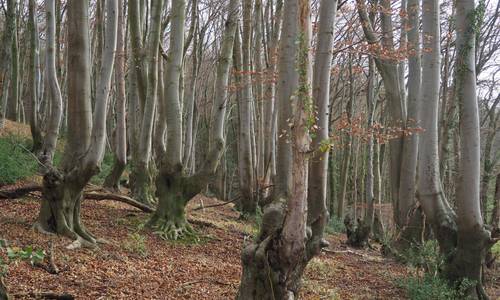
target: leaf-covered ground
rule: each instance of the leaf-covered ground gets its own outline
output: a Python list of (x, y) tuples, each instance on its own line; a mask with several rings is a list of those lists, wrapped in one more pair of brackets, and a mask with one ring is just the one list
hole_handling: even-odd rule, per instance
[[(67, 239), (42, 235), (32, 229), (39, 207), (39, 201), (36, 196), (17, 200), (0, 200), (0, 236), (8, 241), (11, 247), (21, 248), (31, 245), (36, 249), (48, 250), (51, 239), (54, 246), (56, 263), (61, 271), (58, 275), (52, 275), (41, 268), (32, 266), (27, 261), (17, 261), (10, 264), (6, 276), (6, 283), (14, 299), (33, 299), (34, 295), (45, 293), (70, 294), (79, 299), (234, 299), (237, 292), (240, 273), (240, 252), (245, 239), (251, 239), (257, 228), (252, 222), (239, 220), (238, 215), (230, 205), (199, 209), (200, 205), (207, 206), (222, 203), (217, 200), (199, 196), (190, 202), (188, 216), (199, 235), (199, 241), (189, 240), (174, 242), (164, 241), (149, 230), (141, 229), (148, 215), (123, 204), (109, 201), (84, 200), (82, 213), (84, 222), (91, 232), (109, 242), (96, 249), (68, 250), (64, 247), (70, 243)], [(397, 286), (396, 280), (406, 275), (408, 271), (405, 266), (382, 257), (374, 250), (357, 250), (349, 249), (343, 245), (344, 235), (328, 235), (331, 245), (327, 252), (316, 258), (309, 264), (302, 289), (302, 299), (405, 299), (405, 292)]]
[[(164, 241), (148, 230), (140, 229), (147, 215), (116, 202), (85, 200), (83, 206), (83, 220), (90, 231), (110, 242), (92, 250), (88, 249), (68, 250), (64, 247), (70, 243), (67, 239), (47, 236), (35, 232), (32, 228), (39, 206), (39, 200), (34, 197), (17, 200), (1, 200), (0, 205), (0, 224), (1, 236), (9, 242), (11, 247), (24, 247), (30, 245), (37, 249), (48, 250), (50, 239), (53, 240), (56, 264), (62, 271), (57, 275), (52, 275), (41, 268), (31, 266), (27, 261), (18, 261), (10, 264), (6, 277), (6, 284), (15, 298), (28, 298), (32, 295), (48, 292), (61, 294), (68, 293), (80, 299), (232, 299), (236, 296), (240, 271), (240, 254), (244, 239), (250, 238), (257, 228), (251, 223), (238, 220), (238, 215), (229, 205), (199, 210), (195, 210), (202, 202), (206, 206), (214, 204), (217, 200), (199, 197), (191, 201), (189, 208), (189, 218), (199, 234), (199, 241), (188, 240), (175, 242)], [(329, 236), (332, 244), (330, 248), (336, 252), (325, 253), (311, 262), (304, 281), (303, 299), (397, 299), (403, 297), (403, 292), (395, 286), (394, 280), (407, 272), (403, 266), (383, 259), (375, 251), (347, 251), (342, 245), (343, 235)]]

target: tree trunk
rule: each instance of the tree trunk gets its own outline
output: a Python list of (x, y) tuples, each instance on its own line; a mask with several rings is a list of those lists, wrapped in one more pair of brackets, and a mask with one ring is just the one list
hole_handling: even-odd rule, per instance
[[(418, 103), (420, 95), (421, 81), (421, 58), (419, 28), (420, 5), (418, 1), (414, 0), (408, 0), (406, 10), (408, 13), (408, 26), (411, 28), (408, 32), (408, 58), (409, 62), (408, 67), (408, 88), (407, 119), (406, 128), (410, 134), (404, 136), (404, 141), (402, 153), (403, 158), (401, 166), (402, 172), (407, 176), (401, 176), (400, 181), (400, 191), (399, 196), (401, 200), (399, 209), (401, 224), (403, 224), (397, 244), (398, 250), (404, 250), (411, 246), (411, 243), (418, 243), (421, 239), (422, 234), (417, 232), (423, 228), (414, 228), (414, 224), (423, 224), (422, 216), (420, 212), (411, 208), (415, 207), (417, 161), (418, 153), (418, 135), (411, 132), (416, 126), (419, 119), (418, 114)], [(418, 213), (411, 216), (411, 212)]]
[(478, 19), (476, 15), (480, 13), (480, 8), (475, 8), (474, 0), (457, 1), (456, 15), (457, 33), (457, 50), (456, 95), (460, 110), (460, 156), (457, 184), (456, 198), (458, 221), (458, 227), (457, 248), (452, 261), (447, 267), (446, 272), (449, 279), (454, 280), (461, 280), (465, 278), (476, 282), (476, 289), (472, 288), (467, 291), (469, 294), (476, 295), (481, 298), (485, 295), (482, 286), (482, 266), (484, 262), (486, 250), (490, 247), (490, 234), (484, 227), (480, 206), (480, 132), (479, 117), (476, 88), (475, 59), (475, 36), (478, 29)]
[[(143, 3), (139, 0), (132, 0), (128, 2), (129, 8), (129, 22), (131, 38), (131, 45), (133, 65), (133, 75), (138, 84), (136, 86), (138, 99), (136, 121), (135, 123), (138, 131), (137, 141), (134, 147), (135, 152), (132, 157), (132, 165), (130, 179), (133, 194), (135, 199), (141, 202), (148, 204), (154, 203), (153, 190), (152, 171), (150, 167), (152, 136), (157, 93), (156, 94), (157, 74), (157, 54), (159, 46), (159, 42), (160, 28), (156, 32), (149, 30), (147, 45), (143, 50), (142, 21), (142, 13)], [(161, 6), (155, 6), (158, 8), (157, 19), (152, 20), (151, 28), (157, 28), (154, 22), (156, 21), (160, 22)]]
[(424, 0), (422, 4), (423, 18), (423, 37), (423, 48), (430, 50), (423, 52), (422, 61), (422, 92), (420, 98), (420, 109), (419, 114), (422, 127), (425, 131), (419, 136), (419, 152), (418, 170), (419, 174), (418, 197), (428, 221), (432, 226), (435, 236), (439, 243), (442, 252), (448, 254), (454, 249), (456, 241), (456, 217), (445, 198), (440, 180), (439, 171), (438, 144), (438, 113), (440, 58), (440, 36), (439, 25), (438, 4), (431, 0)]
[[(375, 214), (374, 207), (374, 202), (375, 198), (374, 191), (374, 165), (375, 167), (374, 158), (374, 135), (370, 132), (368, 137), (367, 154), (367, 165), (365, 185), (365, 198), (367, 206), (366, 217), (367, 221), (365, 222), (369, 227), (370, 233), (372, 230)], [(375, 73), (373, 59), (369, 57), (369, 68), (367, 88), (367, 106), (368, 122), (367, 126), (370, 131), (373, 127), (373, 123), (376, 105), (375, 96)]]
[(45, 164), (49, 169), (52, 165), (58, 137), (62, 114), (62, 98), (56, 72), (56, 64), (55, 49), (56, 45), (55, 36), (55, 0), (49, 0), (45, 2), (46, 8), (47, 39), (46, 44), (46, 57), (45, 78), (48, 91), (48, 95), (50, 98), (50, 117), (47, 125), (41, 152), (40, 157), (41, 162)]
[(494, 207), (491, 216), (491, 228), (492, 226), (493, 230), (498, 230), (500, 229), (500, 172), (496, 177), (495, 189), (494, 200)]
[(256, 210), (256, 202), (254, 198), (254, 160), (252, 139), (253, 133), (251, 124), (253, 95), (252, 94), (252, 80), (251, 75), (252, 69), (250, 55), (252, 12), (252, 0), (243, 0), (243, 29), (241, 43), (238, 43), (239, 39), (238, 32), (234, 51), (235, 55), (235, 65), (240, 74), (238, 77), (240, 78), (241, 90), (238, 94), (239, 129), (238, 136), (238, 171), (240, 195), (240, 208), (243, 214), (248, 214), (253, 215)]
[(10, 90), (8, 95), (7, 104), (7, 109), (6, 118), (15, 121), (19, 121), (19, 62), (17, 26), (17, 1), (13, 0), (9, 0), (7, 3), (7, 13), (9, 16), (12, 27), (11, 37), (10, 44), (11, 49), (10, 82)]
[(309, 248), (313, 255), (318, 255), (325, 242), (322, 242), (324, 229), (328, 220), (327, 199), (327, 187), (329, 152), (330, 147), (322, 147), (325, 143), (329, 143), (329, 129), (330, 81), (334, 29), (337, 7), (337, 1), (323, 0), (320, 5), (321, 9), (320, 13), (318, 37), (318, 43), (316, 47), (316, 57), (313, 70), (312, 93), (314, 101), (315, 110), (317, 110), (317, 129), (314, 137), (312, 141), (312, 147), (316, 150), (311, 159), (309, 170), (310, 175), (314, 180), (309, 181), (308, 192), (308, 210), (307, 223), (312, 232), (312, 236)]
[[(260, 232), (257, 238), (245, 245), (242, 255), (243, 272), (237, 299), (297, 299), (303, 272), (308, 262), (312, 257), (308, 251), (306, 242), (311, 239), (311, 229), (307, 227), (308, 154), (310, 143), (308, 120), (311, 116), (306, 108), (313, 105), (310, 88), (311, 75), (310, 64), (310, 3), (306, 0), (293, 0), (285, 2), (284, 20), (280, 50), (280, 108), (287, 108), (286, 111), (291, 112), (291, 106), (296, 107), (288, 122), (280, 122), (280, 132), (290, 134), (281, 138), (280, 145), (285, 140), (294, 145), (290, 149), (279, 153), (291, 155), (286, 160), (279, 158), (278, 171), (279, 176), (287, 174), (287, 179), (281, 181), (274, 195), (273, 202), (265, 208)], [(283, 165), (285, 161), (291, 162), (291, 166)], [(287, 124), (292, 122), (292, 128)], [(288, 99), (287, 94), (292, 96)], [(292, 56), (283, 55), (286, 53)]]
[(36, 17), (36, 4), (34, 0), (29, 0), (29, 10), (28, 23), (30, 39), (29, 69), (28, 84), (29, 84), (28, 91), (28, 105), (27, 110), (33, 143), (32, 152), (38, 154), (42, 146), (42, 136), (39, 123), (38, 114), (39, 83), (40, 77), (39, 51), (38, 32), (38, 25)]
[(196, 88), (198, 77), (198, 73), (200, 65), (203, 46), (199, 45), (199, 41), (203, 41), (204, 32), (198, 32), (198, 5), (197, 0), (192, 1), (193, 8), (192, 11), (192, 22), (196, 22), (193, 32), (194, 36), (193, 40), (192, 59), (192, 71), (188, 89), (184, 96), (185, 105), (184, 105), (186, 117), (185, 121), (183, 157), (182, 162), (187, 174), (191, 175), (193, 160), (193, 155), (195, 147), (194, 143), (194, 120), (195, 108)]
[[(113, 64), (102, 66), (97, 90), (94, 120), (93, 125), (90, 103), (90, 75), (88, 26), (88, 1), (73, 0), (68, 2), (68, 99), (68, 109), (69, 133), (63, 161), (62, 172), (52, 168), (44, 175), (41, 207), (36, 226), (40, 230), (44, 232), (54, 232), (75, 240), (71, 247), (76, 247), (95, 244), (96, 240), (82, 225), (80, 217), (80, 211), (83, 189), (92, 176), (98, 173), (100, 163), (104, 154), (105, 142), (107, 108)], [(107, 16), (106, 37), (106, 44), (103, 54), (103, 60), (113, 62), (116, 48), (117, 14), (117, 1), (107, 0), (106, 5)]]
[(112, 170), (105, 180), (104, 186), (118, 191), (120, 187), (120, 179), (122, 174), (125, 169), (127, 162), (127, 146), (126, 123), (126, 98), (125, 75), (125, 38), (124, 27), (126, 22), (124, 13), (123, 0), (118, 0), (118, 20), (117, 43), (117, 54), (115, 57), (115, 74), (116, 102), (116, 116), (115, 139), (115, 159)]
[(264, 140), (264, 168), (265, 172), (264, 179), (264, 185), (267, 186), (271, 183), (271, 179), (276, 173), (275, 159), (276, 145), (277, 108), (276, 101), (276, 84), (275, 75), (277, 68), (277, 54), (279, 43), (279, 36), (281, 29), (281, 25), (283, 1), (282, 0), (278, 0), (276, 4), (275, 17), (273, 29), (270, 37), (268, 54), (269, 66), (266, 71), (268, 84), (266, 86), (264, 106), (264, 136), (266, 137)]
[[(210, 133), (210, 149), (205, 162), (200, 171), (191, 176), (184, 176), (181, 157), (182, 151), (182, 135), (180, 113), (179, 77), (182, 67), (185, 4), (185, 0), (174, 0), (172, 4), (172, 30), (170, 36), (169, 59), (167, 66), (166, 99), (169, 108), (167, 122), (168, 137), (166, 154), (162, 159), (160, 171), (156, 180), (156, 186), (159, 199), (158, 208), (149, 221), (147, 225), (156, 228), (161, 237), (168, 239), (176, 239), (191, 235), (193, 232), (185, 217), (185, 207), (189, 200), (202, 191), (214, 176), (224, 147), (223, 124), (225, 116), (228, 79), (237, 21), (239, 0), (231, 0), (228, 6), (228, 13), (218, 65), (216, 82), (218, 83), (212, 111), (212, 127)], [(178, 117), (173, 114), (178, 113)]]

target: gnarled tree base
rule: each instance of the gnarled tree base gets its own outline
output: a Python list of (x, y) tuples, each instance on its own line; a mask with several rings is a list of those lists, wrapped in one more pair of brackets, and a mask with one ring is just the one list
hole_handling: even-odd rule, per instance
[(285, 212), (285, 200), (281, 199), (270, 204), (265, 208), (260, 233), (256, 239), (245, 246), (242, 255), (243, 272), (240, 287), (238, 292), (237, 299), (243, 300), (292, 299), (298, 298), (298, 294), (301, 283), (301, 277), (309, 259), (304, 254), (304, 257), (287, 257), (282, 254), (282, 248), (281, 233), (283, 229), (283, 223)]
[(459, 232), (457, 242), (457, 246), (450, 262), (445, 265), (444, 275), (454, 284), (462, 284), (463, 280), (467, 279), (471, 285), (466, 291), (466, 296), (472, 299), (489, 299), (486, 294), (482, 285), (482, 270), (485, 260), (486, 253), (492, 245), (491, 240), (490, 233), (482, 227), (472, 228), (469, 232)]
[(352, 247), (359, 248), (363, 248), (368, 245), (368, 241), (370, 234), (371, 229), (368, 223), (361, 219), (357, 219), (356, 225), (348, 215), (344, 220), (344, 224), (346, 229), (347, 240), (347, 244)]
[(159, 174), (156, 181), (157, 193), (159, 199), (159, 203), (157, 209), (148, 222), (148, 226), (155, 229), (155, 233), (164, 239), (175, 240), (187, 237), (196, 237), (196, 234), (188, 222), (185, 215), (185, 208), (188, 202), (196, 195), (201, 192), (207, 180), (196, 175), (185, 178), (180, 171), (168, 174), (163, 172)]
[(82, 192), (85, 180), (76, 180), (73, 175), (64, 176), (55, 170), (50, 170), (44, 177), (42, 195), (42, 202), (38, 218), (35, 226), (41, 233), (53, 233), (67, 237), (75, 241), (67, 248), (90, 247), (96, 246), (96, 239), (85, 228), (81, 222), (80, 213), (82, 197)]

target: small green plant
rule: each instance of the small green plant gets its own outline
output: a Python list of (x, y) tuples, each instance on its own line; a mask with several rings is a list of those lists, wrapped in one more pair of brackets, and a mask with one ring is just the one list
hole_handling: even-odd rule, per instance
[(101, 163), (100, 170), (99, 174), (96, 175), (91, 178), (91, 183), (98, 185), (102, 185), (103, 184), (105, 179), (109, 174), (112, 170), (114, 162), (114, 155), (110, 152), (106, 151), (103, 159)]
[(410, 300), (422, 300), (426, 299), (441, 300), (454, 300), (465, 299), (465, 294), (468, 289), (476, 284), (472, 281), (466, 279), (456, 286), (452, 286), (448, 281), (441, 276), (440, 271), (444, 263), (444, 257), (440, 254), (438, 242), (434, 240), (430, 240), (421, 245), (413, 245), (406, 251), (401, 254), (400, 258), (407, 264), (417, 271), (403, 280), (399, 281), (399, 286), (405, 289)]
[(417, 269), (436, 277), (444, 262), (444, 259), (439, 252), (439, 246), (436, 240), (428, 240), (421, 245), (417, 245), (413, 244), (409, 249), (402, 253), (401, 252), (401, 257), (405, 263)]
[(500, 242), (496, 242), (498, 243), (495, 243), (491, 249), (492, 254), (497, 257), (500, 257)]
[(43, 262), (44, 259), (46, 254), (44, 250), (40, 249), (35, 249), (31, 246), (28, 246), (23, 248), (13, 247), (8, 247), (6, 248), (7, 252), (7, 255), (10, 260), (24, 260), (30, 262), (31, 265), (35, 265)]
[(0, 138), (0, 185), (8, 184), (12, 184), (19, 180), (34, 175), (37, 169), (37, 163), (33, 156), (28, 152), (31, 147), (30, 142), (19, 137), (11, 135), (9, 136)]
[(345, 226), (342, 220), (338, 218), (335, 216), (331, 216), (329, 221), (325, 230), (327, 234), (341, 233), (345, 233)]
[[(17, 247), (12, 247), (8, 246), (5, 240), (0, 239), (0, 250), (5, 251), (10, 262), (18, 260), (22, 260), (30, 262), (31, 265), (35, 265), (43, 262), (46, 254), (44, 250), (40, 249), (35, 249), (31, 246), (27, 246), (23, 248)], [(2, 274), (8, 263), (6, 262), (0, 257), (0, 269), (0, 274)]]
[(475, 283), (469, 280), (465, 280), (456, 288), (451, 287), (446, 280), (438, 276), (433, 276), (429, 274), (425, 274), (423, 277), (411, 276), (399, 281), (398, 285), (406, 290), (408, 298), (412, 300), (426, 300), (430, 299), (435, 300), (456, 300), (465, 299), (465, 293), (470, 287), (475, 285)]
[(137, 232), (128, 235), (128, 239), (123, 244), (123, 248), (129, 252), (137, 254), (141, 256), (142, 257), (147, 257), (148, 255), (147, 247), (145, 241), (147, 240), (144, 236)]

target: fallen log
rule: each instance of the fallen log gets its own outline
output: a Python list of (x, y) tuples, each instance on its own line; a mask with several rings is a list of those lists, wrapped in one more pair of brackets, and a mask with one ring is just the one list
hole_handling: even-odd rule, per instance
[[(153, 208), (149, 206), (139, 202), (134, 199), (127, 196), (106, 192), (97, 192), (93, 189), (91, 192), (85, 191), (84, 194), (84, 198), (87, 199), (100, 201), (103, 200), (111, 200), (121, 202), (129, 205), (139, 209), (144, 212), (149, 213), (155, 212)], [(24, 196), (27, 194), (35, 192), (42, 192), (42, 186), (38, 185), (27, 185), (14, 189), (0, 190), (0, 199), (16, 199)]]

